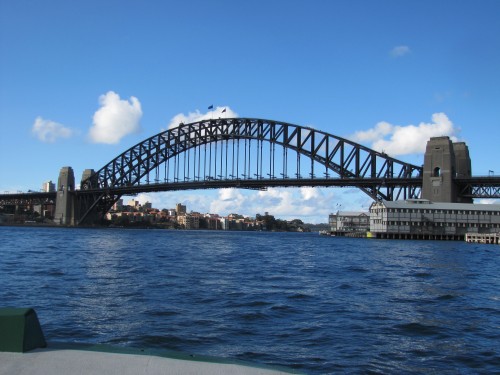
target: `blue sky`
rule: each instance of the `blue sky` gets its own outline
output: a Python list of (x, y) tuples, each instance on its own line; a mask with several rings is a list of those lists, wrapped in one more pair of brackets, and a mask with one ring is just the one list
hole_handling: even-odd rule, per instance
[[(56, 180), (61, 166), (72, 165), (78, 180), (84, 168), (98, 169), (130, 146), (167, 128), (173, 119), (204, 116), (209, 105), (226, 107), (239, 116), (271, 119), (310, 126), (378, 148), (400, 159), (419, 164), (423, 162), (422, 151), (429, 136), (449, 135), (468, 144), (472, 158), (473, 175), (486, 175), (491, 169), (500, 175), (499, 141), (500, 113), (500, 1), (256, 1), (54, 1), (0, 0), (0, 192), (39, 189), (44, 181)], [(279, 217), (298, 217), (311, 222), (327, 221), (327, 214), (340, 207), (345, 210), (366, 209), (371, 201), (353, 189), (272, 189), (266, 193), (241, 191), (185, 192), (143, 195), (139, 199), (152, 201), (157, 206), (172, 207), (178, 202), (186, 203), (189, 209), (205, 212), (255, 214), (267, 211)]]

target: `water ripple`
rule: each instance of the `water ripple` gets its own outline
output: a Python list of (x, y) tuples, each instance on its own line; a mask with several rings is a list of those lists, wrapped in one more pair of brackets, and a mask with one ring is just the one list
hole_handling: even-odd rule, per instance
[(343, 238), (327, 238), (312, 234), (238, 232), (117, 230), (0, 227), (0, 304), (6, 306), (31, 306), (36, 309), (49, 341), (70, 341), (183, 351), (187, 353), (228, 357), (248, 361), (287, 366), (309, 374), (349, 373), (410, 374), (494, 373), (500, 366), (500, 302), (499, 252), (486, 247), (454, 242), (368, 240)]

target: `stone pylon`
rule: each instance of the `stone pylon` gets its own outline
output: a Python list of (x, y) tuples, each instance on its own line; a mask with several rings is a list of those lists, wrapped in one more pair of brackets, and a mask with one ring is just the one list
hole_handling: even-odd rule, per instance
[(448, 136), (432, 138), (428, 141), (424, 158), (424, 163), (422, 187), (422, 198), (435, 202), (466, 203), (473, 203), (471, 198), (462, 197), (454, 181), (455, 178), (471, 177), (471, 161), (467, 145), (463, 142), (453, 143)]
[(63, 167), (60, 171), (57, 188), (56, 205), (54, 220), (57, 224), (64, 225), (74, 225), (75, 207), (75, 196), (74, 198), (75, 182), (74, 173), (72, 167)]

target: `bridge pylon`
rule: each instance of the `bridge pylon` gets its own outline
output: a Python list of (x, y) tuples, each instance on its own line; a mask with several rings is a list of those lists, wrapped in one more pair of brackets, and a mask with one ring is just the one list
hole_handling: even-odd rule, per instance
[(75, 181), (73, 169), (67, 166), (61, 168), (58, 180), (56, 200), (56, 206), (54, 220), (56, 224), (65, 225), (75, 225), (75, 197), (74, 193), (75, 187)]
[[(93, 177), (96, 172), (92, 169), (85, 169), (82, 174), (80, 194), (77, 194), (76, 206), (75, 223), (77, 225), (87, 224), (90, 225), (97, 223), (100, 219), (97, 205), (103, 201), (103, 192), (86, 194), (81, 194), (82, 191), (86, 191), (92, 188), (95, 184)], [(104, 209), (104, 214), (108, 210), (110, 206)]]
[(471, 161), (468, 148), (466, 144), (462, 142), (453, 143), (447, 135), (442, 137), (433, 137), (428, 141), (424, 158), (424, 162), (422, 188), (422, 198), (435, 202), (464, 203), (472, 203), (472, 198), (463, 196), (459, 188), (455, 182), (456, 178), (471, 178)]

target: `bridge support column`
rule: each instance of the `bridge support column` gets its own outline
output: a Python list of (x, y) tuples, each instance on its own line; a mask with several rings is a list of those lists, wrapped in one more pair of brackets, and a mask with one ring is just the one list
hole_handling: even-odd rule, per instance
[(75, 181), (73, 169), (70, 167), (63, 167), (60, 172), (58, 180), (55, 215), (54, 216), (54, 220), (56, 224), (65, 225), (74, 225), (75, 211), (75, 197), (73, 193), (75, 188)]
[[(75, 224), (80, 225), (84, 222), (87, 224), (95, 224), (98, 220), (98, 214), (96, 209), (89, 210), (91, 205), (94, 203), (96, 198), (95, 195), (87, 195), (85, 196), (80, 196), (77, 202), (77, 208), (75, 216), (76, 220)], [(81, 189), (86, 190), (95, 187), (95, 181), (91, 180), (90, 179), (95, 172), (93, 169), (85, 169), (82, 174), (81, 183), (80, 182)], [(81, 223), (82, 215), (85, 215), (84, 221)]]
[(471, 162), (468, 149), (465, 143), (452, 143), (449, 137), (436, 137), (430, 139), (427, 144), (426, 152), (424, 158), (424, 162), (422, 188), (422, 198), (435, 202), (466, 203), (471, 203), (473, 199), (461, 197), (454, 181), (455, 177), (471, 177)]
[[(472, 177), (471, 166), (471, 161), (467, 145), (463, 142), (453, 143), (455, 155), (456, 169), (456, 178), (468, 177)], [(457, 203), (473, 203), (473, 199), (469, 197), (463, 197), (458, 194), (457, 199)]]

